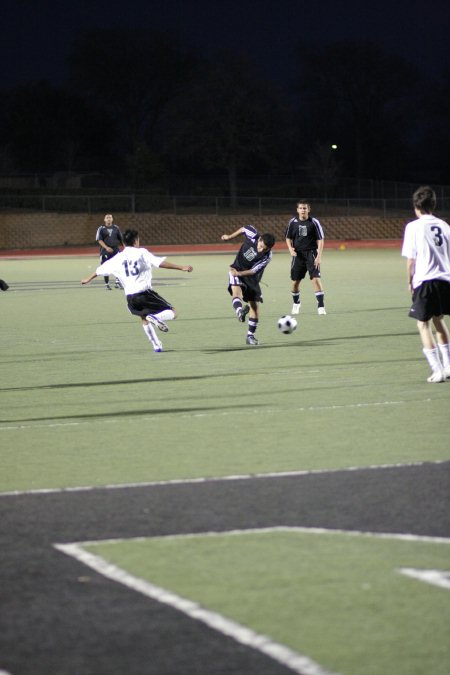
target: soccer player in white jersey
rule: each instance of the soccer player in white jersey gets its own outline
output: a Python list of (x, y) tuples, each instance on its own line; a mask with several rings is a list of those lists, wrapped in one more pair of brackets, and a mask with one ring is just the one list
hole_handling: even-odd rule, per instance
[(152, 345), (155, 352), (162, 352), (162, 344), (157, 336), (154, 326), (163, 332), (168, 332), (168, 327), (165, 322), (176, 318), (175, 308), (152, 289), (152, 267), (177, 270), (191, 273), (194, 268), (190, 265), (181, 266), (168, 261), (165, 257), (156, 257), (145, 248), (140, 247), (139, 236), (137, 230), (127, 230), (123, 236), (125, 247), (122, 251), (103, 263), (88, 277), (81, 280), (81, 284), (87, 284), (98, 276), (112, 274), (119, 279), (126, 295), (128, 308), (131, 313), (140, 317), (145, 332)]
[[(416, 319), (424, 354), (432, 370), (432, 375), (426, 380), (434, 384), (450, 379), (450, 333), (444, 321), (444, 314), (450, 315), (450, 225), (432, 214), (436, 206), (436, 194), (430, 186), (422, 186), (415, 191), (413, 197), (413, 205), (417, 219), (407, 224), (404, 233), (402, 254), (407, 260), (407, 269), (409, 288), (412, 293), (412, 305), (408, 315)], [(433, 336), (432, 323), (435, 329), (437, 345)]]

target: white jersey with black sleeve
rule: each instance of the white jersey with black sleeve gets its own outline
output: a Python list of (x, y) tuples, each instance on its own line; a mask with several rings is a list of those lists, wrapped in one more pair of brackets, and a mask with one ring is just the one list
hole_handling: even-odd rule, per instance
[(125, 247), (122, 251), (112, 258), (100, 265), (96, 270), (97, 276), (103, 276), (112, 274), (119, 279), (127, 296), (142, 292), (152, 288), (152, 267), (158, 268), (166, 258), (155, 256), (145, 248)]
[(414, 274), (412, 284), (414, 289), (426, 281), (435, 280), (442, 280), (450, 282), (450, 226), (444, 221), (431, 214), (425, 214), (405, 226), (402, 250), (402, 256), (409, 259), (415, 260)]

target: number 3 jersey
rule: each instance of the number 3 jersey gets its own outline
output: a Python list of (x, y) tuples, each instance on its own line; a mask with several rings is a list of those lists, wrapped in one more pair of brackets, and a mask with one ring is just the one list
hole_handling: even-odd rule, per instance
[(155, 256), (145, 248), (125, 247), (122, 251), (112, 258), (100, 265), (96, 270), (97, 276), (106, 276), (112, 274), (119, 279), (124, 289), (125, 295), (132, 295), (152, 288), (152, 267), (158, 268), (166, 258)]
[(450, 282), (450, 226), (444, 221), (430, 214), (425, 214), (405, 226), (402, 250), (402, 257), (415, 260), (415, 268), (412, 285), (414, 289), (421, 285), (425, 281), (438, 279)]

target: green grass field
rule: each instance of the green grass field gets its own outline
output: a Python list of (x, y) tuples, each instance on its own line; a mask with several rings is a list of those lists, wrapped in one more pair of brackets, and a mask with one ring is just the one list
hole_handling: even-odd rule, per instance
[[(245, 345), (246, 328), (236, 320), (226, 288), (228, 267), (233, 255), (183, 256), (176, 260), (195, 265), (192, 275), (157, 269), (154, 288), (176, 306), (179, 316), (163, 339), (164, 353), (154, 354), (137, 318), (128, 314), (122, 291), (105, 292), (101, 279), (84, 288), (78, 281), (96, 267), (97, 258), (3, 260), (0, 275), (10, 283), (10, 291), (1, 294), (1, 383), (0, 388), (1, 492), (132, 484), (162, 481), (433, 462), (450, 459), (449, 433), (450, 383), (427, 384), (428, 367), (422, 354), (415, 323), (407, 317), (409, 303), (404, 262), (397, 250), (326, 250), (322, 268), (328, 316), (318, 316), (310, 281), (304, 281), (298, 331), (288, 337), (277, 332), (277, 318), (291, 310), (288, 254), (276, 253), (265, 274), (258, 348)], [(449, 672), (449, 592), (399, 575), (400, 566), (449, 569), (448, 544), (380, 540), (346, 535), (271, 532), (233, 536), (156, 539), (97, 545), (91, 549), (128, 571), (190, 598), (318, 661), (324, 667), (350, 675), (443, 675)]]
[[(184, 257), (195, 265), (192, 275), (159, 270), (155, 274), (156, 289), (176, 306), (180, 315), (163, 338), (165, 353), (154, 354), (137, 319), (128, 314), (121, 291), (105, 292), (100, 279), (83, 288), (78, 280), (97, 264), (95, 258), (3, 261), (1, 275), (11, 283), (11, 291), (1, 294), (1, 430), (3, 461), (0, 489), (5, 491), (202, 477), (375, 465), (443, 459), (449, 456), (448, 432), (442, 420), (448, 419), (450, 386), (427, 384), (428, 367), (422, 355), (414, 322), (407, 317), (408, 297), (403, 263), (397, 251), (327, 251), (323, 274), (328, 316), (318, 317), (309, 280), (304, 287), (298, 332), (287, 337), (277, 332), (277, 317), (291, 309), (287, 254), (278, 253), (265, 273), (265, 300), (258, 334), (261, 344), (257, 349), (245, 346), (245, 327), (235, 319), (225, 287), (227, 267), (232, 255)], [(257, 434), (258, 443), (245, 442)]]

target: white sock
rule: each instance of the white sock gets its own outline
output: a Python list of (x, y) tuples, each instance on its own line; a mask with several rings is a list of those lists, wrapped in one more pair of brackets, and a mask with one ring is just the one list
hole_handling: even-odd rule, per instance
[(437, 347), (431, 349), (423, 349), (423, 352), (433, 372), (443, 370), (439, 358), (439, 352)]
[(157, 338), (156, 332), (153, 326), (150, 323), (146, 325), (143, 325), (144, 330), (148, 338), (152, 344), (158, 343), (159, 341), (158, 336)]
[(439, 350), (441, 355), (442, 361), (444, 368), (446, 368), (450, 366), (450, 345), (449, 343), (445, 344), (442, 344), (438, 343)]
[(154, 314), (154, 316), (163, 321), (169, 321), (174, 319), (175, 315), (174, 311), (170, 309), (166, 309), (156, 314)]

